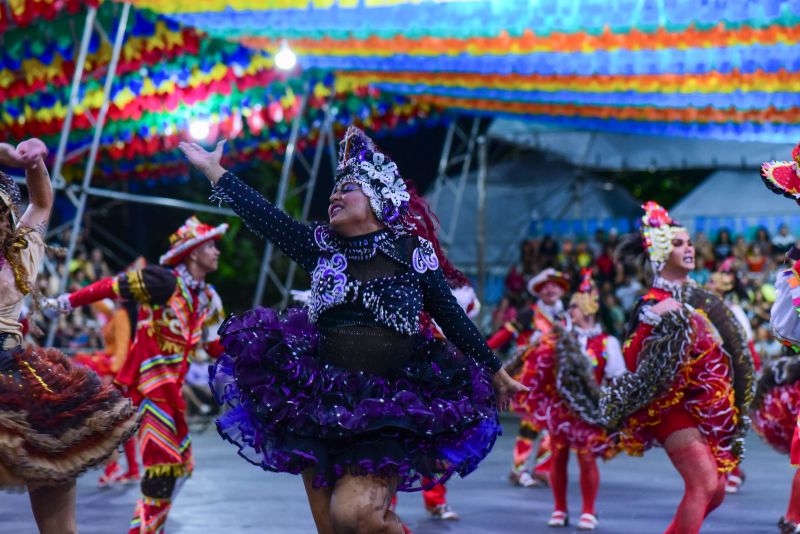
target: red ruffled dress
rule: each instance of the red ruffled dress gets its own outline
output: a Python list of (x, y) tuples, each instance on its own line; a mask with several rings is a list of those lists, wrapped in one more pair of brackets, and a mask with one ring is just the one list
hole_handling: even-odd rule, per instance
[[(707, 441), (716, 461), (720, 472), (728, 472), (738, 464), (741, 450), (742, 421), (735, 400), (730, 359), (722, 349), (722, 341), (717, 330), (702, 309), (695, 309), (688, 314), (689, 328), (683, 332), (666, 332), (676, 337), (677, 345), (685, 352), (676, 359), (674, 379), (662, 391), (654, 394), (651, 401), (625, 418), (619, 432), (619, 446), (629, 454), (638, 456), (657, 443), (662, 444), (671, 433), (686, 428), (698, 428)], [(648, 313), (648, 307), (673, 296), (670, 291), (653, 287), (642, 299), (638, 324), (622, 349), (626, 366), (631, 373), (635, 373), (641, 364), (641, 356), (648, 345), (666, 333), (657, 331), (659, 321), (652, 313)], [(624, 392), (615, 396), (620, 399), (626, 396)], [(666, 358), (666, 352), (657, 358)]]
[[(527, 365), (519, 381), (530, 388), (530, 393), (515, 398), (512, 404), (515, 410), (532, 418), (537, 425), (548, 430), (554, 447), (562, 448), (568, 447), (580, 454), (588, 452), (607, 459), (615, 455), (617, 450), (605, 429), (591, 420), (584, 410), (582, 415), (578, 413), (579, 399), (587, 392), (575, 392), (573, 387), (558, 381), (559, 364), (564, 364), (570, 348), (580, 350), (580, 354), (574, 354), (585, 367), (587, 374), (594, 383), (588, 385), (597, 387), (594, 391), (599, 395), (599, 386), (605, 378), (611, 378), (625, 372), (619, 342), (612, 336), (603, 332), (599, 327), (591, 330), (568, 333), (552, 331), (544, 336), (533, 354), (531, 365)], [(561, 336), (575, 336), (577, 343), (559, 343)]]

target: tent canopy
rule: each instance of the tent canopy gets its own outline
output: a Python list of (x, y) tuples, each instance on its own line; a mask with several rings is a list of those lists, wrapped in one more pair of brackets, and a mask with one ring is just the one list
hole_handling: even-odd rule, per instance
[(767, 189), (760, 178), (757, 167), (749, 171), (722, 170), (715, 172), (676, 204), (670, 211), (671, 215), (692, 231), (702, 231), (714, 235), (721, 229), (726, 228), (735, 233), (742, 233), (757, 226), (762, 226), (774, 233), (781, 224), (788, 224), (796, 230), (800, 229), (800, 207), (789, 199), (778, 196)]
[(786, 159), (794, 146), (786, 143), (748, 142), (743, 141), (654, 136), (645, 136), (607, 132), (593, 132), (549, 127), (525, 121), (505, 119), (495, 119), (489, 129), (488, 136), (492, 139), (527, 149), (538, 149), (555, 154), (580, 167), (607, 170), (636, 170), (708, 168), (727, 168), (758, 169), (763, 161)]
[[(486, 252), (485, 261), (487, 268), (503, 272), (519, 259), (519, 244), (536, 229), (546, 233), (586, 233), (602, 227), (616, 227), (621, 219), (626, 224), (638, 214), (639, 204), (627, 191), (580, 171), (569, 164), (541, 153), (527, 152), (510, 161), (503, 162), (489, 167), (486, 190)], [(447, 251), (448, 259), (471, 273), (477, 270), (477, 216), (477, 174), (473, 173), (468, 179), (457, 223), (457, 232)], [(442, 221), (451, 221), (453, 206), (448, 203), (441, 203), (435, 208)]]

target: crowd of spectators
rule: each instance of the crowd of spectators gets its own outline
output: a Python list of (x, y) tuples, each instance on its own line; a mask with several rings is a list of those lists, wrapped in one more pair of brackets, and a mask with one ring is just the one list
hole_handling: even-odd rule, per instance
[[(105, 277), (111, 276), (113, 272), (102, 249), (89, 246), (84, 239), (79, 239), (74, 257), (68, 266), (64, 261), (56, 260), (41, 272), (38, 280), (39, 288), (43, 295), (58, 296), (60, 280), (67, 268), (70, 273), (70, 284), (67, 291), (73, 291)], [(59, 316), (55, 339), (53, 345), (61, 348), (69, 353), (103, 349), (103, 342), (101, 330), (106, 319), (103, 314), (90, 307), (83, 307), (70, 314)], [(51, 318), (37, 314), (30, 317), (30, 340), (40, 344), (44, 343)], [(69, 243), (69, 233), (65, 232), (52, 241), (56, 246)], [(30, 306), (25, 310), (30, 313)]]
[[(582, 268), (591, 267), (600, 293), (600, 317), (607, 331), (620, 338), (624, 337), (626, 322), (638, 298), (649, 286), (648, 274), (640, 266), (624, 265), (616, 260), (614, 253), (620, 237), (616, 232), (599, 230), (589, 239), (555, 238), (548, 235), (523, 241), (520, 250), (520, 263), (512, 267), (506, 276), (504, 297), (492, 313), (490, 330), (494, 331), (515, 315), (518, 310), (528, 305), (533, 297), (527, 293), (526, 281), (545, 268), (551, 267), (568, 274), (573, 284), (577, 286)], [(783, 225), (773, 237), (763, 226), (755, 231), (751, 239), (746, 239), (744, 235), (734, 235), (727, 229), (722, 229), (711, 238), (703, 232), (697, 232), (693, 237), (696, 254), (696, 269), (689, 275), (700, 284), (707, 284), (712, 273), (716, 271), (724, 261), (730, 258), (742, 284), (739, 300), (751, 322), (755, 338), (756, 347), (762, 357), (777, 355), (781, 350), (781, 346), (769, 333), (769, 315), (775, 292), (774, 282), (777, 271), (784, 268), (786, 252), (798, 241), (787, 225)]]
[[(505, 295), (491, 313), (490, 331), (496, 331), (534, 298), (527, 291), (527, 280), (545, 268), (551, 267), (566, 273), (575, 285), (579, 282), (581, 268), (592, 267), (600, 294), (600, 318), (608, 331), (619, 338), (624, 338), (625, 326), (637, 299), (648, 287), (648, 276), (640, 267), (622, 264), (615, 259), (614, 252), (620, 237), (616, 232), (599, 230), (592, 237), (583, 239), (544, 237), (525, 240), (520, 246), (520, 263), (509, 270), (505, 280)], [(744, 288), (739, 299), (751, 322), (757, 349), (762, 356), (771, 356), (780, 352), (781, 346), (769, 333), (769, 314), (774, 295), (775, 274), (785, 264), (784, 255), (798, 241), (785, 224), (772, 237), (765, 228), (758, 228), (749, 240), (742, 235), (735, 235), (723, 228), (712, 238), (699, 231), (692, 238), (696, 249), (696, 270), (689, 275), (700, 284), (707, 284), (711, 275), (726, 259), (731, 258)], [(61, 262), (50, 272), (40, 276), (40, 288), (45, 295), (57, 295), (60, 277), (67, 267), (70, 272), (70, 290), (75, 290), (114, 273), (100, 248), (92, 248), (80, 239), (75, 257), (68, 266)], [(70, 352), (102, 350), (103, 346), (101, 330), (106, 319), (94, 309), (85, 307), (65, 316), (60, 316), (54, 344)], [(43, 343), (47, 324), (40, 316), (33, 324), (32, 339)]]

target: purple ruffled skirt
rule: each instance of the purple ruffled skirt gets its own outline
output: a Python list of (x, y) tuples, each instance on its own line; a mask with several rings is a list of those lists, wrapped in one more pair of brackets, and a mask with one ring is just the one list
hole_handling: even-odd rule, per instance
[(282, 315), (269, 308), (257, 308), (225, 321), (219, 332), (225, 352), (212, 367), (210, 383), (218, 402), (231, 408), (216, 421), (220, 435), (238, 447), (240, 456), (266, 470), (298, 474), (307, 470), (313, 473), (315, 486), (330, 486), (343, 474), (396, 477), (399, 491), (421, 490), (423, 476), (427, 486), (447, 480), (454, 472), (466, 477), (489, 452), (501, 430), (488, 372), (460, 353), (450, 342), (420, 336), (412, 357), (404, 366), (381, 375), (349, 370), (322, 362), (317, 353), (318, 334), (304, 309), (291, 309)]

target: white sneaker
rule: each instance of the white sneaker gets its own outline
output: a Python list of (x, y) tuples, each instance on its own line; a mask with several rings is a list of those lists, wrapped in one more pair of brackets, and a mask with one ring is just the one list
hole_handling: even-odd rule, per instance
[(459, 515), (446, 504), (436, 505), (433, 509), (430, 509), (429, 511), (433, 517), (443, 520), (458, 520), (460, 519)]
[(743, 479), (735, 475), (729, 475), (726, 482), (725, 492), (729, 494), (735, 494), (739, 492), (740, 488), (743, 483)]
[(562, 511), (554, 511), (551, 516), (547, 523), (549, 527), (557, 528), (561, 528), (565, 527), (569, 525), (569, 521), (568, 514)]
[(541, 482), (536, 479), (527, 471), (524, 471), (519, 475), (518, 484), (519, 485), (526, 488), (541, 486)]
[(595, 530), (599, 523), (597, 518), (594, 514), (585, 513), (580, 516), (579, 522), (577, 526), (578, 530), (585, 531)]

